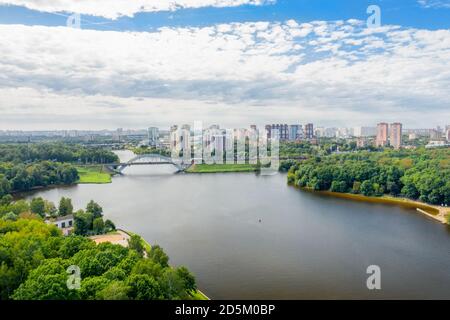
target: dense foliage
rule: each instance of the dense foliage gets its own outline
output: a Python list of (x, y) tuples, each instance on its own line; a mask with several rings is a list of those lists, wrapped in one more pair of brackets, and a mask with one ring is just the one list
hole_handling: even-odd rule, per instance
[[(196, 290), (195, 279), (185, 267), (169, 268), (167, 256), (159, 246), (153, 246), (145, 255), (131, 247), (127, 248), (109, 243), (96, 244), (88, 238), (75, 235), (64, 237), (55, 226), (46, 224), (37, 216), (29, 215), (16, 221), (0, 220), (0, 299), (21, 299), (34, 300), (103, 299), (107, 300), (122, 299), (136, 299), (140, 300), (155, 299), (190, 299)], [(77, 267), (81, 272), (80, 288), (70, 286), (73, 266)]]
[(40, 144), (0, 144), (0, 197), (10, 193), (30, 190), (37, 187), (43, 187), (64, 184), (66, 185), (75, 183), (79, 178), (77, 170), (71, 163), (109, 163), (118, 161), (117, 156), (110, 151), (99, 148), (89, 148), (78, 145), (55, 143), (42, 143)]
[(39, 143), (35, 144), (0, 144), (0, 162), (26, 163), (43, 161), (64, 162), (98, 163), (112, 163), (118, 161), (118, 157), (112, 152), (108, 150), (100, 148), (90, 148), (75, 144), (53, 143)]
[(13, 192), (27, 191), (37, 187), (43, 187), (51, 185), (68, 184), (74, 184), (79, 178), (76, 168), (69, 164), (46, 161), (36, 163), (28, 164), (0, 163), (0, 197)]
[(344, 193), (349, 192), (371, 196), (380, 196), (387, 194), (394, 196), (401, 196), (433, 204), (439, 204), (450, 205), (450, 149), (439, 149), (431, 150), (419, 149), (414, 151), (409, 150), (376, 152), (363, 151), (329, 156), (315, 157), (292, 166), (288, 174), (288, 183), (317, 190), (327, 190)]

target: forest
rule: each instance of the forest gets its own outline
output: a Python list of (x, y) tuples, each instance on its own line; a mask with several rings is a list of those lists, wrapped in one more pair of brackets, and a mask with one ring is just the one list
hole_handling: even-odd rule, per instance
[(366, 196), (382, 196), (386, 194), (397, 197), (403, 197), (436, 205), (450, 205), (450, 149), (436, 149), (432, 150), (423, 148), (414, 150), (386, 150), (382, 152), (359, 151), (325, 156), (316, 156), (304, 161), (284, 165), (291, 165), (288, 174), (288, 182), (299, 187), (307, 188), (319, 191), (330, 191), (344, 193), (362, 194)]
[(52, 185), (69, 185), (78, 181), (79, 176), (74, 164), (86, 164), (109, 163), (118, 161), (117, 156), (112, 152), (108, 150), (99, 148), (90, 148), (74, 144), (50, 143), (40, 143), (36, 144), (0, 144), (0, 197), (6, 194), (31, 190), (38, 187), (44, 187)]
[(93, 163), (97, 164), (102, 163), (111, 163), (119, 161), (117, 155), (107, 149), (87, 147), (78, 144), (56, 143), (28, 143), (26, 144), (0, 144), (0, 162), (27, 163), (42, 161), (62, 162), (73, 163)]

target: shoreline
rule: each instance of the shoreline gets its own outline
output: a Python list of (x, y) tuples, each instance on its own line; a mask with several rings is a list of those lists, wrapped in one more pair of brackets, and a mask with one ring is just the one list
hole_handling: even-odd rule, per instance
[(293, 186), (303, 191), (329, 196), (357, 201), (362, 202), (390, 204), (393, 205), (399, 205), (407, 208), (414, 209), (421, 214), (441, 223), (447, 225), (446, 216), (450, 214), (450, 208), (433, 205), (414, 200), (409, 199), (405, 198), (397, 198), (390, 196), (375, 197), (365, 196), (360, 194), (342, 193), (335, 192), (329, 191), (318, 191), (312, 190), (308, 188), (302, 188)]

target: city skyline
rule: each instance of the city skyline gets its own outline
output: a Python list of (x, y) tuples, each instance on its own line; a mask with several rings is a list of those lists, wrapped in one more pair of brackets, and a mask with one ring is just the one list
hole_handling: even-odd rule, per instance
[[(28, 0), (0, 0), (0, 32), (5, 50), (0, 51), (0, 129), (110, 129), (120, 127), (146, 127), (149, 122), (156, 126), (200, 120), (210, 123), (220, 122), (227, 126), (242, 126), (250, 122), (262, 125), (268, 122), (282, 123), (289, 119), (303, 119), (326, 126), (366, 126), (383, 121), (390, 123), (400, 121), (408, 128), (436, 127), (442, 120), (450, 118), (448, 87), (450, 82), (450, 10), (448, 1), (407, 0), (397, 1), (352, 1), (344, 2), (295, 0), (205, 0), (201, 2), (188, 0), (120, 2), (115, 6), (58, 0), (43, 2)], [(370, 17), (369, 5), (378, 5), (381, 11), (380, 25), (370, 26), (367, 21)], [(78, 29), (77, 18), (71, 14), (81, 14)]]

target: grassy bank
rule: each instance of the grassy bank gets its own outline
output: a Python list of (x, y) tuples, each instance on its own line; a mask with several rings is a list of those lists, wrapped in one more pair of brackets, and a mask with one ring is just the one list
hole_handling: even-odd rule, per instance
[[(404, 198), (398, 198), (389, 196), (375, 197), (365, 196), (360, 194), (342, 193), (327, 191), (315, 191), (311, 189), (307, 188), (300, 188), (301, 190), (320, 194), (330, 196), (352, 200), (357, 201), (375, 203), (380, 203), (396, 205), (412, 209), (420, 209), (418, 211), (442, 223), (447, 223), (450, 215), (450, 208), (445, 208), (428, 204), (422, 202)], [(421, 210), (425, 212), (419, 211)]]
[(214, 164), (210, 165), (204, 164), (197, 164), (190, 167), (186, 172), (191, 173), (215, 173), (238, 172), (254, 172), (258, 171), (258, 167), (256, 165), (246, 164)]
[(76, 168), (78, 172), (78, 174), (80, 178), (77, 182), (77, 183), (82, 184), (102, 184), (111, 183), (111, 174), (104, 169), (103, 166), (98, 165), (100, 166), (91, 166), (87, 167), (77, 166)]

